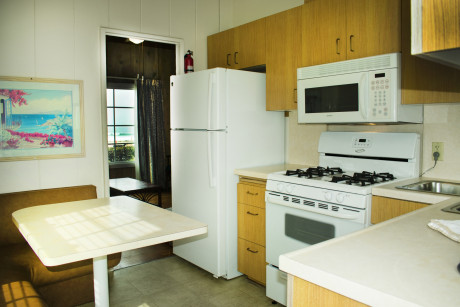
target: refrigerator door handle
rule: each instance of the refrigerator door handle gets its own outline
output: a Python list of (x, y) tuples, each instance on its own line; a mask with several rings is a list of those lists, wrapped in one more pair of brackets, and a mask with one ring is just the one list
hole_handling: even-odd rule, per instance
[(214, 73), (210, 73), (209, 75), (208, 86), (208, 130), (210, 130), (212, 129), (211, 125), (212, 113), (212, 95), (213, 83)]
[(213, 135), (213, 132), (207, 132), (208, 161), (208, 168), (209, 184), (210, 188), (215, 188), (216, 186), (216, 179), (214, 175), (214, 166), (213, 147), (213, 143), (212, 139)]

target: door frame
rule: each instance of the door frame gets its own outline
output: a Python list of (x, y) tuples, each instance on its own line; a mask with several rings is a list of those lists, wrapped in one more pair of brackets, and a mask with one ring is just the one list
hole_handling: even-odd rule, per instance
[(184, 68), (184, 64), (182, 58), (185, 53), (184, 40), (180, 38), (175, 38), (128, 31), (106, 28), (100, 28), (100, 39), (101, 47), (100, 51), (101, 65), (101, 111), (102, 147), (102, 155), (104, 178), (104, 197), (110, 197), (109, 186), (109, 173), (107, 129), (107, 109), (106, 111), (107, 104), (106, 99), (107, 81), (106, 77), (107, 73), (106, 60), (106, 36), (115, 36), (120, 37), (141, 39), (151, 41), (175, 45), (176, 47), (175, 51), (176, 55), (176, 75), (183, 74)]

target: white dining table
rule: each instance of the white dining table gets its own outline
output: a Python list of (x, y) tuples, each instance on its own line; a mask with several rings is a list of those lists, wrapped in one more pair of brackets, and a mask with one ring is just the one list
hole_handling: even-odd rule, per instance
[(107, 255), (189, 237), (206, 234), (208, 225), (175, 213), (126, 196), (116, 196), (118, 197), (102, 198), (29, 207), (16, 211), (11, 215), (16, 226), (45, 266), (55, 266), (87, 259), (93, 259), (95, 306), (109, 306), (109, 296), (107, 262)]

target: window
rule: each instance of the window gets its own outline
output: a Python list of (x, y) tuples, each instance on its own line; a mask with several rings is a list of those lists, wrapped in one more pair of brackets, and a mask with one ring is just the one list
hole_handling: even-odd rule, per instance
[(108, 158), (110, 163), (119, 162), (134, 161), (135, 157), (135, 111), (135, 99), (136, 95), (134, 89), (127, 89), (107, 88), (107, 119), (108, 141)]

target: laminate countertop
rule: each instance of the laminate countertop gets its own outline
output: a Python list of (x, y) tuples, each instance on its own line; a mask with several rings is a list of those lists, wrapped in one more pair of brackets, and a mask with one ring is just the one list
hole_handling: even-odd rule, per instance
[(257, 178), (255, 179), (267, 180), (268, 174), (276, 172), (288, 170), (288, 169), (293, 170), (300, 168), (307, 168), (307, 165), (293, 164), (279, 164), (275, 165), (271, 165), (255, 167), (250, 168), (238, 169), (234, 170), (234, 174), (242, 177)]
[[(368, 305), (378, 306), (460, 306), (460, 273), (456, 270), (460, 260), (460, 244), (427, 226), (431, 219), (460, 220), (460, 214), (443, 212), (441, 209), (460, 201), (460, 197), (396, 190), (394, 184), (390, 184), (385, 187), (374, 188), (379, 195), (389, 197), (423, 202), (433, 204), (426, 207), (348, 235), (320, 243), (297, 251), (282, 255), (280, 259), (280, 269), (288, 273)], [(412, 183), (411, 180), (397, 183), (396, 185)], [(414, 182), (421, 180), (417, 178)]]

